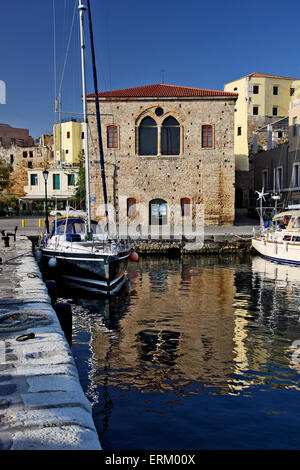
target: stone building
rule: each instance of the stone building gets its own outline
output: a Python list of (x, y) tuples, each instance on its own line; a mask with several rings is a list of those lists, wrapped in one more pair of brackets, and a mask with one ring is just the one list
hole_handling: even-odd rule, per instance
[[(204, 207), (204, 225), (219, 224), (232, 224), (234, 220), (234, 193), (235, 169), (233, 145), (234, 108), (237, 94), (223, 91), (216, 91), (161, 84), (146, 86), (99, 93), (101, 120), (101, 129), (105, 162), (109, 203), (117, 207), (119, 224), (139, 221), (140, 226), (168, 225), (173, 226), (184, 223), (188, 219), (193, 223), (197, 222), (198, 207)], [(103, 201), (99, 159), (97, 129), (95, 111), (95, 96), (91, 94), (88, 98), (89, 127), (91, 131), (89, 141), (91, 168), (91, 184), (92, 216), (99, 220), (103, 214), (99, 208)]]

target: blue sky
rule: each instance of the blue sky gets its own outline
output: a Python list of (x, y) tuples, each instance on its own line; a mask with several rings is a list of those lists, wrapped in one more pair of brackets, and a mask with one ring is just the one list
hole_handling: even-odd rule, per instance
[[(299, 38), (300, 22), (300, 5), (298, 1), (283, 2), (267, 0), (245, 2), (234, 0), (223, 1), (177, 0), (113, 0), (91, 0), (94, 27), (96, 55), (98, 70), (99, 90), (117, 89), (163, 82), (161, 69), (165, 69), (164, 78), (165, 83), (195, 87), (222, 90), (225, 83), (253, 72), (260, 72), (300, 78)], [(53, 0), (1, 0), (0, 54), (0, 79), (6, 82), (6, 104), (0, 104), (0, 122), (17, 127), (28, 128), (35, 139), (42, 133), (51, 133), (56, 118), (54, 110), (55, 92), (59, 90), (68, 41), (70, 34), (75, 0), (54, 0), (55, 12), (56, 49), (54, 42)], [(81, 112), (81, 86), (78, 12), (76, 13), (62, 88), (62, 107), (65, 112)], [(92, 72), (88, 53), (88, 93), (93, 91)], [(86, 40), (89, 51), (89, 37), (87, 28)], [(55, 81), (54, 62), (57, 70)]]

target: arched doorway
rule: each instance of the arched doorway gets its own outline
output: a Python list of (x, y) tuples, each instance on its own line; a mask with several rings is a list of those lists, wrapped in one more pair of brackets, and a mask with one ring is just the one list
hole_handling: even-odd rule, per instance
[(149, 206), (149, 224), (152, 225), (167, 225), (168, 215), (167, 201), (160, 199), (155, 199), (150, 201)]

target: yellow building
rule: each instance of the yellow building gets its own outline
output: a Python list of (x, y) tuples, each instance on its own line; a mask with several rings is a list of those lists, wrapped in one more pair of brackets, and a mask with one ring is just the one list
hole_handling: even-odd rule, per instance
[(84, 148), (85, 144), (84, 127), (83, 123), (72, 120), (67, 122), (63, 122), (59, 124), (54, 124), (54, 130), (55, 154), (57, 163), (61, 163), (73, 165), (78, 163), (78, 156)]
[[(282, 118), (288, 116), (290, 103), (291, 100), (300, 88), (300, 80), (292, 78), (259, 73), (253, 73), (226, 84), (223, 89), (228, 92), (237, 92), (239, 96), (235, 106), (234, 139), (234, 149), (236, 165), (236, 170), (245, 171), (249, 171), (249, 146), (252, 142), (253, 132), (259, 128), (265, 126)], [(259, 142), (262, 146), (265, 142)]]

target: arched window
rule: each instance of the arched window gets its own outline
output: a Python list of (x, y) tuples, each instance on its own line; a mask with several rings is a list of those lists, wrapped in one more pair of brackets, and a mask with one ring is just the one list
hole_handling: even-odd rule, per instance
[(157, 150), (158, 146), (157, 143), (158, 139), (157, 134), (157, 126), (156, 122), (152, 118), (148, 116), (143, 119), (140, 125), (139, 130), (139, 155), (157, 155)]
[(160, 199), (155, 199), (149, 202), (149, 213), (150, 225), (163, 225), (167, 224), (167, 201)]
[(190, 199), (188, 198), (182, 198), (181, 201), (181, 212), (182, 216), (190, 216), (191, 214), (191, 208)]
[(177, 120), (170, 116), (164, 120), (162, 127), (161, 136), (161, 151), (162, 155), (180, 155), (180, 126)]
[(212, 148), (213, 146), (213, 126), (211, 125), (203, 125), (202, 128), (202, 148)]
[(136, 199), (134, 198), (128, 198), (127, 201), (127, 216), (130, 216), (135, 217), (136, 215)]
[(108, 126), (107, 129), (107, 147), (110, 148), (118, 148), (118, 127), (116, 126)]

